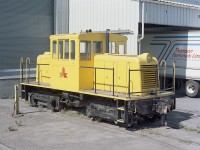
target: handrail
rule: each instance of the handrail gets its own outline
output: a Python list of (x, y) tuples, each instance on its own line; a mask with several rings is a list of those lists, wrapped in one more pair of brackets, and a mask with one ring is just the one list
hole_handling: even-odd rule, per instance
[(30, 58), (26, 58), (26, 77), (25, 82), (29, 83), (30, 73)]
[(38, 85), (40, 85), (40, 66), (48, 65), (50, 64), (36, 64), (38, 68), (38, 75), (37, 73), (38, 77)]
[(165, 91), (166, 83), (166, 61), (164, 60), (162, 60), (161, 63), (164, 64), (164, 82), (163, 80), (164, 83), (163, 88)]
[[(150, 68), (146, 69), (136, 69), (138, 70), (129, 69), (128, 74), (128, 93), (129, 99), (131, 97), (130, 86), (130, 82), (131, 82), (130, 78), (131, 76), (131, 72), (137, 71), (141, 71), (141, 72), (145, 71), (152, 72), (153, 71), (166, 70), (166, 68), (171, 68), (171, 66), (167, 66), (167, 64), (164, 69), (160, 68), (160, 67), (156, 69), (148, 69)], [(175, 62), (173, 62), (173, 67), (172, 65), (173, 73), (173, 87), (172, 88), (168, 88), (167, 90), (172, 89), (174, 93), (175, 91), (175, 70), (176, 70), (175, 66)], [(158, 80), (157, 82), (158, 78), (156, 78), (156, 91), (155, 89), (157, 95), (157, 90), (158, 92), (157, 88)], [(143, 93), (141, 92), (133, 92), (136, 93)], [(165, 88), (164, 90), (166, 90)]]
[(23, 57), (21, 57), (20, 60), (20, 83), (23, 82)]
[[(21, 57), (20, 60), (20, 83), (25, 82), (29, 83), (30, 75), (30, 65), (35, 65), (33, 66), (37, 65), (35, 63), (31, 63), (30, 58), (26, 58), (26, 62), (25, 63), (23, 57)], [(25, 81), (24, 78), (24, 65), (26, 65), (25, 72), (26, 73), (25, 76)]]
[(94, 69), (95, 80), (94, 78), (95, 82), (94, 80), (95, 84), (94, 87), (95, 85), (95, 90), (94, 88), (96, 94), (96, 73), (97, 75), (96, 71), (97, 69), (106, 70), (112, 70), (113, 74), (113, 93), (112, 94), (114, 97), (115, 93), (115, 87), (114, 80), (115, 80), (114, 76), (115, 76), (114, 72), (114, 68), (109, 68), (95, 67), (90, 67), (84, 66), (80, 66), (80, 68)]
[[(165, 84), (166, 86), (166, 79), (164, 81), (164, 91), (171, 90), (175, 91), (175, 70), (176, 70), (175, 66), (175, 62), (174, 61), (172, 66), (167, 66), (165, 61), (161, 61), (164, 63), (164, 69), (162, 69), (159, 65), (158, 68), (152, 69), (153, 68), (149, 69), (151, 68), (135, 69), (136, 70), (132, 69), (129, 69), (128, 72), (128, 94), (129, 98), (131, 97), (131, 93), (130, 88), (131, 90), (130, 86), (131, 82), (130, 77), (131, 79), (131, 72), (137, 71), (144, 72), (144, 71), (147, 72), (152, 72), (162, 70), (164, 70), (164, 77), (166, 78), (166, 68), (172, 68), (173, 70), (173, 87), (169, 88), (166, 89)], [(114, 86), (114, 68), (110, 68), (96, 67), (80, 66), (80, 68), (83, 68), (94, 69), (95, 81), (95, 86), (94, 84), (95, 88), (95, 94), (96, 92), (96, 77), (97, 73), (96, 70), (99, 69), (108, 70), (112, 70), (113, 72), (113, 97), (115, 93), (114, 88), (115, 84)], [(157, 95), (157, 92), (161, 90), (157, 90), (158, 87), (159, 73), (157, 77), (156, 75), (156, 87), (155, 92), (156, 92), (155, 94)], [(136, 93), (143, 93), (141, 92), (133, 92)]]

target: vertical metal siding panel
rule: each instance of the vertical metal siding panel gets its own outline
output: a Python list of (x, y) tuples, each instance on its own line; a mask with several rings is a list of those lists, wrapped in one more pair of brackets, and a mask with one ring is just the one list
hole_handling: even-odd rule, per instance
[(182, 14), (181, 10), (182, 12), (181, 8), (177, 8), (179, 9), (178, 13), (179, 11), (179, 18), (177, 19), (178, 23), (177, 21), (177, 26), (180, 24), (182, 19), (181, 18)]
[(180, 23), (183, 27), (184, 26), (185, 20), (185, 12), (183, 8), (181, 8), (181, 18), (183, 19), (180, 19)]
[(150, 9), (150, 23), (153, 23), (153, 16), (154, 18), (153, 9), (153, 5), (155, 4), (151, 4), (150, 7), (149, 11)]
[(194, 26), (198, 26), (198, 23), (199, 19), (194, 19), (198, 16), (196, 15), (199, 14), (197, 10), (193, 10), (193, 12), (191, 20), (191, 26), (196, 25)]
[(191, 16), (190, 18), (192, 11), (188, 11), (187, 15), (188, 21), (188, 25), (191, 26)]
[(191, 22), (192, 18), (193, 10), (191, 11), (190, 11), (188, 15), (189, 21), (189, 26), (190, 26), (193, 24), (191, 23), (192, 21)]
[(155, 4), (151, 4), (150, 7), (150, 15), (151, 13), (150, 21), (151, 19), (150, 23), (153, 23), (154, 14), (153, 13), (153, 9)]
[(146, 7), (145, 11), (146, 9), (145, 16), (145, 23), (146, 23), (150, 22), (150, 18), (149, 15), (150, 11), (149, 10), (150, 8), (149, 7), (151, 6), (146, 3), (145, 4), (145, 9)]
[(194, 21), (196, 26), (199, 27), (200, 27), (200, 17), (199, 19), (200, 12), (196, 10), (195, 12), (197, 13), (194, 13)]
[(185, 18), (184, 16), (184, 24), (182, 25), (187, 26), (189, 25), (187, 22), (187, 12), (188, 12), (184, 7), (183, 9)]
[(170, 15), (168, 5), (165, 5), (163, 6), (165, 11), (166, 11), (167, 14), (165, 16), (166, 20), (165, 18), (165, 22), (162, 23), (168, 25), (169, 25), (169, 21)]
[(55, 12), (56, 10), (55, 16), (55, 20), (54, 25), (55, 23), (55, 29), (54, 33), (56, 34), (67, 33), (69, 32), (69, 0), (55, 0)]
[(133, 31), (134, 33), (134, 35), (128, 35), (127, 52), (129, 54), (137, 54), (137, 39), (136, 41), (135, 37), (138, 33), (137, 34), (138, 30), (137, 24), (138, 25), (139, 18), (136, 17), (139, 17), (139, 14), (136, 13), (138, 8), (135, 2), (128, 3), (128, 1), (126, 1), (126, 10), (127, 14), (126, 15), (127, 17), (126, 22), (127, 26), (126, 29), (129, 29)]
[(168, 25), (170, 25), (173, 20), (174, 23), (174, 15), (175, 17), (174, 13), (172, 16), (172, 13), (173, 7), (167, 6), (167, 9), (168, 13), (167, 11), (168, 15)]
[(169, 13), (168, 6), (166, 5), (161, 6), (164, 8), (165, 12), (165, 19), (163, 23), (162, 24), (168, 25), (168, 19), (169, 21), (168, 17), (169, 19)]
[(158, 17), (158, 24), (161, 24), (162, 18), (162, 11), (159, 6), (157, 11)]
[[(158, 22), (159, 18), (156, 10), (158, 9), (153, 9), (154, 18), (154, 22)], [(154, 8), (158, 7), (157, 8), (160, 6), (157, 4), (155, 4)]]
[[(132, 14), (130, 14), (132, 23), (129, 24), (131, 25), (130, 29), (133, 30), (134, 34), (135, 35), (129, 35), (131, 36), (130, 43), (133, 45), (130, 45), (130, 53), (133, 54), (137, 54), (138, 47), (137, 43), (138, 45), (137, 40), (138, 42), (138, 28), (139, 14), (138, 16), (139, 8), (139, 3), (137, 2), (133, 2), (132, 4), (131, 2), (131, 6), (132, 10), (131, 8), (132, 11), (130, 13)], [(132, 19), (133, 18), (135, 19)]]
[[(127, 28), (126, 25), (125, 21), (123, 20), (125, 20), (123, 16), (127, 15), (126, 14), (124, 7), (125, 6), (123, 2), (124, 1), (119, 0), (119, 5), (118, 3), (119, 7), (118, 15), (119, 19), (118, 25), (119, 27), (121, 22), (122, 24), (121, 28), (124, 29), (122, 28)], [(121, 6), (121, 7), (120, 8), (120, 6)]]
[(184, 11), (182, 7), (181, 10), (181, 18), (183, 19), (180, 19), (180, 23), (178, 24), (184, 25), (185, 16), (184, 15)]
[(175, 10), (177, 9), (171, 8), (170, 9), (168, 13), (170, 14), (169, 20), (169, 24), (173, 24), (171, 23), (175, 22), (173, 23), (177, 22), (175, 20), (177, 19), (176, 15), (176, 11)]
[(180, 16), (180, 8), (178, 8), (174, 11), (176, 11), (176, 14), (175, 14), (177, 18), (178, 19), (173, 20), (175, 21), (175, 25), (178, 25)]
[[(156, 9), (152, 9), (152, 15), (153, 13), (152, 18), (152, 22), (155, 22), (155, 14), (154, 10)], [(157, 4), (153, 4), (152, 7), (153, 8), (157, 7)]]
[(176, 2), (186, 3), (190, 4), (194, 4), (199, 5), (200, 4), (200, 0), (173, 0)]
[[(177, 18), (180, 18), (179, 11), (178, 7), (177, 9), (173, 9), (173, 13), (171, 14), (176, 14)], [(177, 24), (178, 24), (179, 20), (178, 19), (174, 19), (174, 23)]]
[(161, 8), (159, 10), (161, 11), (157, 12), (160, 14), (161, 18), (160, 17), (159, 21), (160, 19), (159, 24), (163, 24), (161, 23), (164, 22), (165, 18), (165, 12), (164, 14), (165, 10), (160, 6), (157, 7)]
[(64, 24), (63, 28), (63, 32), (61, 33), (68, 33), (69, 31), (69, 2), (70, 1), (66, 0), (64, 1), (63, 2), (62, 10), (63, 12), (62, 19)]

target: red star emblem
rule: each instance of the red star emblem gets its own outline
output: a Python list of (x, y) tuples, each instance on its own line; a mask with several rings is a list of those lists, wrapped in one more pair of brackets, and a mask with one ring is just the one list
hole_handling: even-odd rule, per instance
[(61, 71), (60, 76), (64, 78), (67, 78), (67, 73), (65, 72), (65, 68), (63, 67)]

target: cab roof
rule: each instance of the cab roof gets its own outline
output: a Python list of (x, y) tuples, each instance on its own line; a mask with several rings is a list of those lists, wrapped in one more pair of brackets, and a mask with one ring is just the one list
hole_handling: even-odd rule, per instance
[[(98, 37), (100, 38), (105, 37), (106, 33), (96, 33), (90, 32), (92, 33), (88, 33), (82, 32), (84, 33), (80, 33), (66, 34), (60, 34), (52, 35), (51, 34), (50, 39), (56, 40), (57, 39), (78, 39), (87, 38), (91, 38), (93, 37), (96, 38), (94, 37), (98, 38)], [(116, 38), (118, 38), (124, 41), (128, 40), (127, 39), (127, 37), (122, 35), (118, 34), (109, 33), (110, 36)]]

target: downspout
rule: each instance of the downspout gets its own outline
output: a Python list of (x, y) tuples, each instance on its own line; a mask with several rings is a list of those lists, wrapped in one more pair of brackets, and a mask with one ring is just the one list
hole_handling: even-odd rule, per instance
[(140, 0), (140, 4), (142, 1), (142, 34), (140, 38), (138, 38), (138, 43), (139, 47), (138, 50), (138, 54), (142, 53), (141, 52), (141, 42), (144, 38), (144, 1), (142, 0)]

